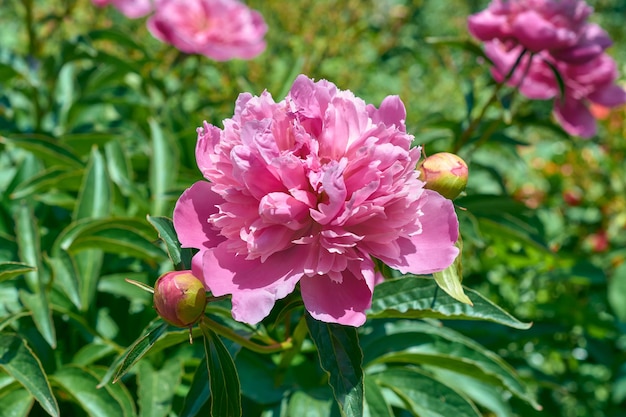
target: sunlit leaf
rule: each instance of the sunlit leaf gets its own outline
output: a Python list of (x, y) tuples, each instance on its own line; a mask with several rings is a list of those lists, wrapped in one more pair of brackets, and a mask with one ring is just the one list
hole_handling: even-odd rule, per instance
[(471, 301), (464, 292), (463, 288), (461, 284), (462, 280), (462, 266), (461, 262), (462, 252), (462, 242), (460, 237), (456, 244), (459, 249), (459, 254), (453, 263), (449, 267), (442, 271), (433, 273), (435, 281), (446, 293), (456, 300), (466, 304), (472, 305)]
[(158, 216), (168, 214), (168, 208), (171, 200), (167, 193), (173, 186), (176, 180), (178, 167), (177, 164), (177, 155), (176, 151), (169, 142), (167, 137), (160, 125), (153, 119), (149, 121), (152, 143), (152, 149), (153, 153), (150, 166), (150, 185), (152, 196), (151, 214)]
[(407, 277), (384, 282), (376, 286), (375, 289), (371, 308), (368, 312), (368, 317), (373, 318), (429, 318), (446, 319), (485, 320), (520, 329), (529, 329), (532, 324), (521, 322), (505, 311), (485, 298), (477, 292), (468, 288), (463, 288), (474, 306), (458, 302), (439, 290), (437, 285), (433, 279), (420, 277)]
[(70, 398), (74, 401), (91, 417), (126, 416), (124, 408), (122, 406), (106, 387), (102, 389), (97, 388), (98, 378), (86, 369), (77, 366), (69, 365), (61, 368), (51, 376), (51, 380)]
[[(168, 416), (171, 410), (173, 398), (175, 394), (175, 390), (180, 381), (182, 368), (179, 359), (173, 359), (166, 362), (162, 369), (157, 370), (147, 361), (140, 362), (137, 367), (137, 373), (139, 417), (164, 417)], [(204, 383), (208, 385), (208, 379)]]
[(201, 323), (200, 326), (204, 335), (204, 340), (206, 365), (208, 370), (211, 396), (211, 417), (237, 417), (242, 416), (240, 385), (235, 365), (230, 354), (217, 334), (209, 328)]
[(19, 382), (38, 402), (47, 413), (52, 416), (60, 416), (59, 409), (46, 375), (40, 361), (22, 339), (15, 334), (0, 334), (0, 367)]
[(24, 263), (16, 262), (2, 262), (0, 265), (0, 282), (2, 281), (9, 280), (13, 278), (21, 275), (28, 272), (35, 270), (35, 267), (30, 266)]
[(51, 165), (70, 166), (74, 168), (80, 168), (84, 167), (84, 163), (75, 155), (71, 149), (59, 143), (54, 139), (50, 137), (38, 134), (15, 134), (10, 137), (0, 136), (0, 143), (11, 144), (31, 152), (36, 156), (47, 162)]
[(363, 415), (364, 399), (363, 373), (362, 369), (363, 353), (359, 345), (358, 334), (356, 328), (318, 321), (307, 314), (306, 319), (311, 337), (318, 350), (319, 359), (322, 367), (329, 375), (329, 383), (343, 415), (347, 417), (357, 417)]
[(398, 369), (392, 368), (372, 376), (379, 385), (389, 388), (401, 398), (413, 415), (421, 417), (480, 417), (480, 414), (476, 408), (469, 400), (450, 388), (429, 376), (414, 369)]

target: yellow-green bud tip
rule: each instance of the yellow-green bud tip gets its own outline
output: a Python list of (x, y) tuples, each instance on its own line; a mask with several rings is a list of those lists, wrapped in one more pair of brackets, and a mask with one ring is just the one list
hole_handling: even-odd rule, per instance
[(156, 281), (154, 291), (154, 306), (158, 314), (168, 323), (178, 327), (188, 327), (196, 323), (204, 314), (206, 303), (206, 291), (202, 282), (189, 271), (172, 271), (164, 274)]
[(441, 152), (427, 157), (418, 168), (421, 173), (421, 179), (426, 183), (425, 188), (430, 189), (437, 192), (446, 198), (450, 199), (454, 199), (465, 189), (468, 179), (468, 167), (464, 160), (454, 154), (445, 152)]

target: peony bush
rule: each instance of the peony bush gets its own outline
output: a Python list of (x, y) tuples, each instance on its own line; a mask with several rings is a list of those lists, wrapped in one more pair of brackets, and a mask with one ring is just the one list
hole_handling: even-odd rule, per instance
[(397, 417), (433, 415), (463, 417), (622, 416), (626, 400), (623, 296), (626, 285), (624, 168), (626, 113), (623, 71), (625, 31), (618, 1), (534, 0), (463, 2), (368, 2), (241, 0), (26, 1), (0, 4), (0, 260), (0, 416), (292, 416)]

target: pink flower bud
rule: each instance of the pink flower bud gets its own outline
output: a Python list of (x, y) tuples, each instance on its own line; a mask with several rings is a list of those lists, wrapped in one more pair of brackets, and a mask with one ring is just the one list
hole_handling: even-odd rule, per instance
[(426, 182), (425, 188), (436, 191), (444, 197), (450, 199), (454, 199), (465, 189), (468, 179), (468, 167), (464, 160), (457, 155), (445, 152), (441, 152), (430, 156), (424, 160), (419, 168), (421, 175), (421, 179)]
[(178, 327), (188, 327), (197, 322), (204, 313), (206, 304), (206, 291), (202, 282), (189, 271), (174, 271), (163, 274), (155, 283), (154, 294), (154, 306), (158, 314), (168, 323)]

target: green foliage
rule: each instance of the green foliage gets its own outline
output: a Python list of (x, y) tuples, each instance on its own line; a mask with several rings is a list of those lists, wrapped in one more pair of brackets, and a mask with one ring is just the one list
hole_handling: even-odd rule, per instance
[[(334, 1), (329, 0), (249, 1), (269, 21), (268, 51), (252, 61), (217, 62), (179, 52), (151, 38), (142, 19), (128, 20), (111, 8), (95, 10), (89, 1), (27, 1), (0, 4), (0, 277), (0, 416), (332, 416), (535, 416), (543, 415), (620, 417), (626, 404), (626, 239), (625, 110), (614, 110), (600, 125), (600, 135), (587, 143), (567, 136), (547, 118), (547, 103), (526, 101), (509, 88), (498, 90), (490, 77), (482, 48), (466, 34), (465, 18), (486, 2)], [(358, 329), (319, 322), (307, 315), (297, 294), (278, 302), (271, 316), (255, 327), (233, 321), (229, 299), (210, 299), (201, 327), (176, 330), (155, 317), (151, 295), (125, 281), (130, 279), (149, 287), (165, 271), (190, 269), (193, 250), (181, 247), (170, 217), (179, 194), (201, 176), (194, 164), (195, 129), (205, 120), (216, 125), (231, 114), (238, 93), (267, 91), (282, 99), (298, 73), (329, 80), (374, 104), (395, 93), (407, 104), (407, 127), (428, 154), (456, 149), (470, 164), (470, 179), (465, 196), (455, 200), (463, 238), (463, 253), (452, 268), (432, 277), (403, 276), (380, 265), (386, 280), (376, 287), (367, 323)], [(612, 0), (595, 3), (595, 15), (618, 43), (626, 41), (622, 3)], [(623, 68), (625, 48), (610, 49)]]

